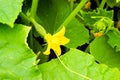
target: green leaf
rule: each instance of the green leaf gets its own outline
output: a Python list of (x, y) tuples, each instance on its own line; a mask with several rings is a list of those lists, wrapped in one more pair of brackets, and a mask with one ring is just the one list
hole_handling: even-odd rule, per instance
[(92, 40), (92, 43), (90, 45), (90, 53), (95, 57), (98, 62), (103, 63), (111, 67), (118, 67), (120, 70), (120, 63), (119, 65), (120, 59), (120, 52), (116, 52), (114, 48), (111, 47), (108, 43), (108, 37), (107, 36), (103, 36), (101, 37), (96, 38), (93, 42)]
[(17, 17), (19, 14), (19, 13), (21, 10), (23, 0), (0, 0), (0, 22), (4, 24), (6, 24), (12, 27), (14, 26), (14, 23), (17, 18)]
[(119, 3), (120, 1), (120, 0), (116, 0), (116, 3)]
[(113, 11), (111, 10), (112, 11), (107, 11), (104, 9), (97, 9), (97, 11), (95, 10), (91, 12), (84, 12), (82, 11), (81, 13), (87, 25), (92, 26), (93, 26), (93, 24), (100, 20), (102, 18), (107, 17), (111, 19), (113, 19)]
[(67, 0), (40, 0), (38, 5), (38, 9), (37, 12), (38, 16), (42, 22), (41, 25), (45, 27), (44, 28), (48, 31), (46, 32), (53, 34), (60, 26), (66, 18), (70, 13), (70, 8), (67, 2)]
[(32, 49), (37, 55), (39, 51), (40, 53), (41, 54), (36, 56), (40, 59), (40, 63), (43, 63), (48, 61), (49, 57), (49, 56), (43, 54), (43, 48), (41, 44), (34, 38), (33, 37), (33, 42), (34, 46), (33, 44), (33, 49)]
[(25, 80), (41, 80), (41, 76), (40, 71), (36, 68), (38, 67), (34, 65), (36, 58), (36, 57), (32, 51), (27, 45), (26, 40), (29, 30), (30, 32), (30, 27), (25, 26), (23, 25), (19, 25), (17, 24), (13, 27), (15, 28), (11, 28), (5, 25), (0, 24), (0, 80), (6, 80), (4, 79), (8, 80), (6, 79), (13, 80), (22, 80), (20, 79)]
[[(78, 72), (78, 73), (88, 77), (92, 79), (93, 80), (119, 80), (120, 78), (120, 71), (116, 68), (110, 68), (103, 64), (97, 64), (95, 61), (94, 57), (88, 54), (76, 49), (71, 49), (71, 50), (62, 56), (60, 58), (64, 64), (72, 70)], [(69, 71), (62, 65), (58, 59), (55, 59), (43, 64), (39, 66), (40, 71), (41, 69), (43, 80), (89, 80), (84, 78), (83, 78), (78, 75), (74, 74)]]
[(111, 46), (113, 47), (111, 48), (115, 48), (117, 52), (120, 51), (120, 35), (114, 31), (109, 31), (107, 34), (108, 38), (109, 36), (108, 42), (110, 45)]
[(70, 41), (66, 46), (71, 48), (75, 48), (84, 44), (88, 42), (89, 40), (89, 32), (88, 31), (85, 27), (85, 26), (81, 24), (81, 23), (77, 21), (78, 20), (74, 18), (68, 25), (66, 28), (66, 31), (65, 36), (70, 39)]
[(118, 2), (120, 1), (117, 0), (107, 0), (106, 3), (107, 1), (107, 5), (111, 7), (111, 8), (115, 6), (117, 1)]

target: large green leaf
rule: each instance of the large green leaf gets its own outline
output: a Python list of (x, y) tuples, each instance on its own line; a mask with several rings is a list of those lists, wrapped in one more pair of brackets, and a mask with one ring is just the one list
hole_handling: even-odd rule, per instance
[(113, 47), (111, 48), (116, 48), (117, 53), (119, 50), (120, 52), (120, 34), (119, 34), (114, 31), (109, 31), (107, 34), (109, 38), (108, 43)]
[(106, 2), (108, 6), (112, 7), (111, 8), (115, 6), (117, 1), (118, 2), (120, 1), (116, 0), (107, 0)]
[[(64, 0), (57, 0), (59, 1), (53, 0), (41, 0), (39, 3), (38, 11), (38, 15), (41, 20), (42, 20), (42, 23), (41, 23), (45, 28), (48, 31), (46, 32), (54, 33), (60, 26), (64, 21), (69, 14), (70, 13), (70, 9), (66, 1)], [(66, 27), (66, 33), (65, 35), (70, 39), (70, 43), (65, 46), (69, 47), (73, 47), (71, 48), (76, 47), (82, 45), (83, 45), (83, 44), (88, 42), (89, 34), (89, 33), (87, 29), (85, 29), (85, 27), (74, 18)], [(47, 2), (47, 6), (46, 4)]]
[(37, 65), (35, 68), (34, 64), (36, 59), (36, 57), (32, 51), (27, 45), (26, 40), (28, 33), (30, 29), (31, 28), (26, 26), (20, 25), (15, 25), (14, 28), (11, 28), (5, 25), (0, 24), (0, 80), (6, 80), (4, 79), (9, 80), (7, 79), (12, 80), (32, 80), (30, 79), (35, 80), (41, 80), (41, 75), (39, 70), (37, 70)]
[(113, 11), (111, 10), (112, 11), (107, 11), (104, 9), (97, 9), (97, 11), (95, 10), (91, 12), (84, 12), (82, 11), (81, 13), (86, 23), (86, 24), (91, 26), (96, 22), (102, 18), (107, 17), (111, 19), (113, 19)]
[[(90, 80), (120, 80), (120, 73), (118, 69), (116, 68), (110, 68), (103, 64), (97, 64), (95, 61), (94, 57), (88, 54), (76, 49), (71, 49), (71, 50), (62, 56), (60, 58), (64, 64), (72, 70), (73, 70), (79, 73), (80, 74), (81, 74), (90, 78), (92, 79)], [(60, 62), (58, 59), (54, 59), (47, 63), (45, 63), (39, 66), (40, 71), (41, 69), (42, 75), (43, 80), (88, 80), (86, 79), (81, 77), (73, 73), (72, 73), (65, 68)]]
[(0, 0), (0, 22), (6, 24), (7, 24), (12, 27), (13, 27), (15, 21), (18, 15), (21, 10), (23, 0)]
[(107, 41), (108, 41), (108, 37), (106, 36), (101, 36), (103, 37), (96, 38), (90, 45), (90, 50), (91, 54), (95, 57), (98, 62), (106, 64), (111, 67), (118, 67), (120, 70), (120, 63), (119, 65), (120, 61), (120, 52), (116, 52), (115, 49), (110, 46)]
[(48, 32), (53, 34), (63, 22), (69, 14), (70, 13), (70, 9), (68, 3), (67, 5), (67, 0), (40, 0), (39, 3), (38, 9), (37, 13), (39, 18), (41, 19), (42, 23), (41, 22), (42, 26), (44, 26), (47, 31)]
[(87, 29), (86, 30), (85, 26), (78, 22), (77, 19), (74, 18), (68, 25), (66, 28), (66, 31), (65, 36), (70, 39), (70, 41), (66, 46), (68, 47), (75, 48), (84, 44), (88, 42), (89, 40), (89, 33)]

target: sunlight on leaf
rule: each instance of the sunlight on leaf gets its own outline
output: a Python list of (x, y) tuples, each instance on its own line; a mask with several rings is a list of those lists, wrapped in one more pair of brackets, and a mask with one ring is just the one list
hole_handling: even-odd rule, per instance
[(70, 48), (75, 48), (89, 42), (89, 32), (85, 27), (84, 25), (80, 23), (77, 19), (73, 18), (75, 19), (71, 20), (71, 21), (66, 27), (66, 31), (65, 36), (70, 39), (70, 42), (69, 43), (64, 46), (66, 46)]
[(120, 0), (116, 0), (116, 3), (120, 2)]
[(30, 27), (29, 27), (22, 25), (17, 24), (13, 27), (15, 28), (11, 28), (5, 25), (0, 24), (0, 80), (22, 80), (20, 79), (25, 80), (41, 80), (41, 74), (40, 72), (34, 64), (36, 59), (36, 57), (34, 53), (32, 51), (28, 46), (26, 42), (26, 39), (30, 30)]
[(22, 4), (23, 0), (0, 0), (0, 22), (8, 25), (11, 27), (15, 26), (14, 25), (14, 23), (17, 18), (17, 15), (18, 17), (20, 10), (21, 12)]
[[(71, 49), (71, 50), (62, 56), (60, 58), (65, 65), (72, 70), (90, 78), (93, 80), (119, 80), (120, 78), (120, 71), (116, 68), (110, 68), (107, 66), (103, 64), (97, 64), (95, 61), (94, 57), (86, 53), (76, 49)], [(43, 80), (88, 80), (84, 78), (73, 73), (72, 73), (65, 68), (60, 62), (58, 59), (54, 59), (52, 60), (51, 61), (40, 65), (39, 67), (40, 71), (41, 69), (42, 75)]]
[[(109, 41), (108, 36), (104, 35), (105, 36), (98, 37), (94, 40), (91, 42), (90, 47), (90, 52), (100, 64), (101, 63), (108, 65), (110, 67), (116, 67), (120, 69), (120, 63), (119, 65), (120, 61), (120, 52), (116, 52), (115, 48), (112, 48), (108, 43), (108, 39)], [(116, 42), (116, 40), (115, 42), (113, 39), (112, 44)]]

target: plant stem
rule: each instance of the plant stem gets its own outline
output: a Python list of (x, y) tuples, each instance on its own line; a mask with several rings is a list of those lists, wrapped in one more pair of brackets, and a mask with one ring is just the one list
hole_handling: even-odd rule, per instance
[(100, 3), (99, 4), (99, 0), (95, 0), (97, 5), (98, 7)]
[(34, 18), (36, 15), (37, 8), (38, 6), (38, 1), (40, 0), (32, 0), (32, 4), (30, 14), (30, 16)]
[(22, 12), (20, 14), (21, 19), (23, 20), (25, 24), (29, 24), (30, 23), (30, 19)]
[(70, 4), (71, 10), (73, 10), (74, 0), (70, 0)]
[(57, 31), (61, 29), (63, 26), (67, 26), (67, 25), (75, 16), (82, 8), (88, 0), (82, 0), (78, 5), (72, 12), (65, 20), (60, 26)]
[[(22, 11), (20, 14), (21, 19), (26, 23), (24, 24), (28, 24), (29, 25), (31, 21), (30, 20), (28, 16), (26, 16)], [(32, 33), (33, 35), (32, 30), (32, 28), (29, 34), (29, 38), (28, 36), (29, 40), (28, 38), (29, 42), (29, 45), (32, 50), (33, 48), (33, 38)]]
[(36, 22), (34, 18), (35, 18), (37, 10), (39, 0), (32, 0), (32, 4), (30, 14), (30, 21), (33, 23), (36, 30), (43, 38), (46, 34), (46, 30), (42, 27), (44, 26), (42, 26)]
[(34, 18), (31, 17), (30, 19), (34, 26), (36, 30), (40, 35), (40, 36), (44, 37), (46, 34), (46, 30), (42, 27), (44, 26), (42, 26), (35, 21)]
[(102, 0), (100, 5), (99, 8), (103, 9), (106, 2), (106, 0)]
[[(25, 21), (30, 23), (31, 22), (32, 22), (36, 30), (40, 35), (40, 36), (44, 37), (45, 33), (46, 35), (46, 30), (42, 27), (44, 26), (42, 26), (35, 21), (33, 17), (29, 17), (25, 15), (25, 14), (21, 12), (20, 15), (21, 18)], [(32, 44), (31, 43), (31, 45), (32, 45)]]
[[(36, 22), (34, 18), (35, 18), (38, 5), (38, 1), (40, 0), (32, 0), (32, 4), (31, 8), (30, 15), (29, 17), (25, 15), (25, 14), (21, 12), (21, 14), (20, 14), (22, 18), (26, 20), (27, 21), (32, 22), (36, 30), (40, 35), (40, 36), (44, 37), (46, 34), (46, 30), (42, 27), (44, 26), (42, 26)], [(32, 46), (32, 43), (31, 44)]]
[(79, 17), (80, 24), (81, 22), (83, 25), (84, 21), (83, 17), (79, 14), (76, 15)]

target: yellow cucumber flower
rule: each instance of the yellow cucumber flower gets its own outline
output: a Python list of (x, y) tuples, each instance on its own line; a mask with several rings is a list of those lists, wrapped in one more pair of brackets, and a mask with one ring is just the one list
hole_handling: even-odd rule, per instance
[(45, 55), (49, 55), (50, 53), (50, 49), (52, 49), (58, 57), (59, 56), (61, 55), (61, 50), (60, 45), (64, 45), (68, 43), (70, 40), (64, 36), (65, 32), (65, 27), (63, 27), (60, 31), (53, 35), (49, 34), (49, 33), (45, 35), (45, 39), (48, 45), (46, 51), (44, 53)]

